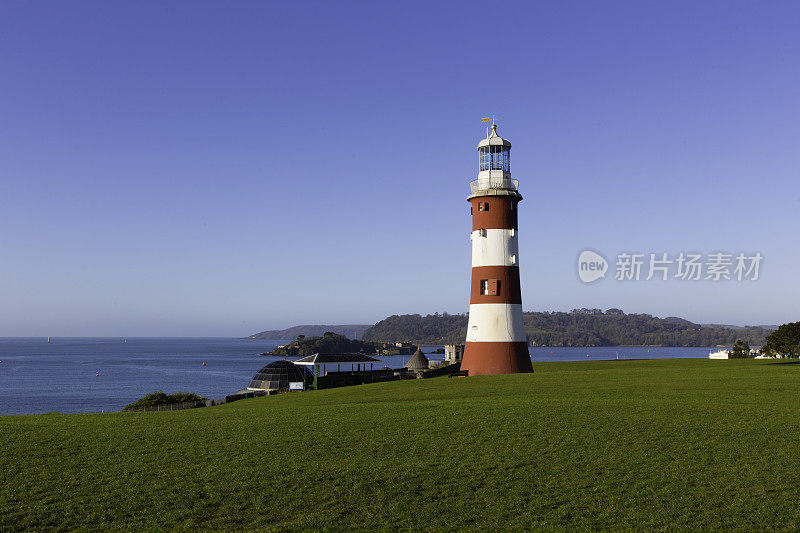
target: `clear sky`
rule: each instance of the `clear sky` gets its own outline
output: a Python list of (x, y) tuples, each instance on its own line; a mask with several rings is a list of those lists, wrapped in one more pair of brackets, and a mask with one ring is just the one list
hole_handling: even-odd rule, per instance
[[(520, 263), (525, 310), (567, 310), (577, 307), (612, 307), (703, 322), (769, 324), (800, 320), (798, 230), (800, 197), (800, 3), (791, 1), (437, 2), (35, 2), (10, 0), (0, 3), (0, 336), (127, 336), (240, 335), (303, 323), (372, 323), (392, 314), (467, 311), (470, 264), (468, 182), (477, 175), (476, 144), (485, 133), (480, 117), (496, 115), (500, 134), (512, 141), (512, 171), (525, 198), (520, 207)], [(587, 286), (577, 278), (576, 256), (589, 247), (614, 262), (618, 252), (760, 252), (764, 257), (758, 281), (615, 281), (612, 276)]]

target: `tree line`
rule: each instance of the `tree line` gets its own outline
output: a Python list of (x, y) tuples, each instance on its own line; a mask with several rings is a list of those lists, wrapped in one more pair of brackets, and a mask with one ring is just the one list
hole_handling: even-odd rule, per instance
[[(582, 308), (566, 312), (523, 312), (524, 327), (529, 344), (536, 346), (617, 346), (632, 345), (669, 346), (673, 347), (731, 345), (739, 339), (757, 347), (766, 343), (765, 338), (773, 329), (760, 326), (749, 326), (742, 328), (733, 328), (722, 326), (704, 326), (676, 317), (660, 318), (647, 314), (626, 314), (622, 310), (613, 308), (606, 310)], [(419, 314), (405, 315), (393, 315), (375, 324), (364, 333), (362, 340), (384, 342), (408, 341), (420, 344), (436, 345), (464, 343), (469, 315), (461, 314), (435, 313), (423, 316)]]

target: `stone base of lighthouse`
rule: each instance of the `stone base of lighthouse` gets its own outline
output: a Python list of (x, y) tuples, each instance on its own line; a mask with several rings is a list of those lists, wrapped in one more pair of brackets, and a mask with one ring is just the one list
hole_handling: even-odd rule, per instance
[(468, 376), (516, 373), (528, 373), (533, 372), (531, 360), (526, 342), (466, 342), (461, 369), (468, 371)]

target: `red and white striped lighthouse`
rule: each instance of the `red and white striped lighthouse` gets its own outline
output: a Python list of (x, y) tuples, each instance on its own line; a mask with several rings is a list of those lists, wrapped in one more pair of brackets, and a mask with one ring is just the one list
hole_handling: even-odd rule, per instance
[(471, 203), (472, 221), (472, 272), (468, 329), (461, 369), (467, 371), (470, 376), (479, 375), (533, 372), (523, 322), (519, 269), (517, 207), (522, 198), (518, 190), (518, 181), (511, 178), (510, 165), (511, 142), (498, 136), (496, 125), (492, 124), (491, 133), (478, 144), (479, 160), (479, 178), (470, 183), (471, 193), (467, 200)]

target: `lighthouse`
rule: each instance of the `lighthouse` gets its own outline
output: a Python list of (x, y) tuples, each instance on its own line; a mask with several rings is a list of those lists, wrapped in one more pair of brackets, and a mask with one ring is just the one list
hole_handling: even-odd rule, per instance
[(511, 143), (498, 135), (496, 125), (492, 124), (491, 131), (478, 145), (479, 161), (478, 178), (470, 183), (471, 192), (467, 200), (471, 204), (472, 226), (472, 264), (469, 317), (465, 348), (461, 368), (471, 376), (480, 375), (533, 372), (523, 322), (519, 267), (517, 209), (522, 197), (518, 190), (518, 181), (512, 179), (510, 168)]

